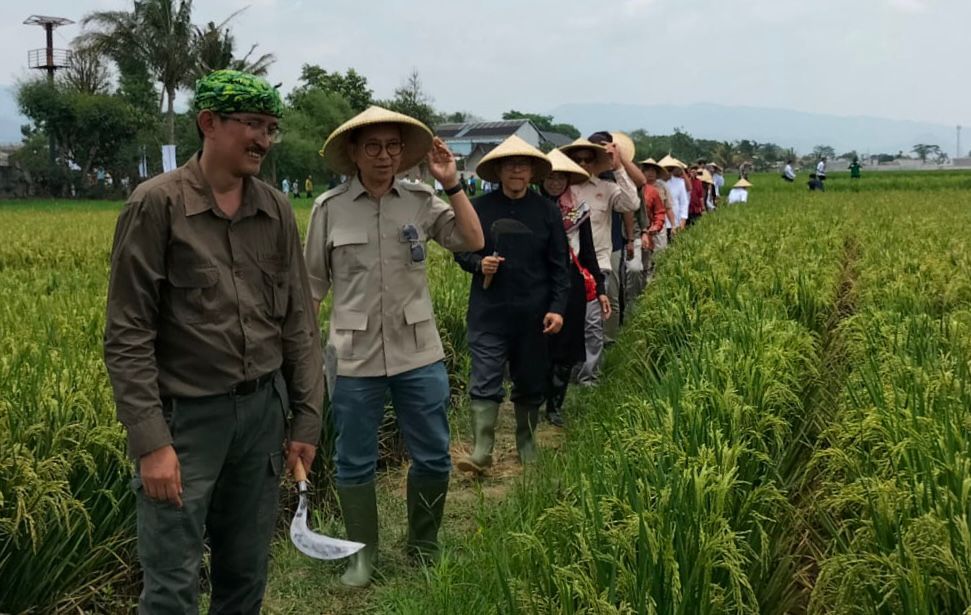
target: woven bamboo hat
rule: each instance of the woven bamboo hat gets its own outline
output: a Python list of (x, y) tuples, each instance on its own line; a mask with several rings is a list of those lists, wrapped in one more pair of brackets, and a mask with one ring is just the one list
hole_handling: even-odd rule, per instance
[(573, 185), (581, 183), (585, 181), (589, 178), (589, 173), (562, 152), (555, 149), (546, 154), (552, 165), (551, 172), (558, 172), (567, 174), (569, 184)]
[(653, 168), (657, 172), (658, 178), (664, 180), (668, 179), (670, 175), (668, 171), (656, 161), (652, 158), (647, 158), (647, 159), (640, 161), (639, 164), (642, 168), (645, 167), (649, 167)]
[(593, 172), (597, 174), (611, 169), (611, 161), (610, 156), (603, 146), (593, 143), (582, 137), (569, 144), (558, 148), (562, 153), (572, 158), (571, 154), (580, 149), (588, 149), (593, 152), (596, 158), (595, 160)]
[(393, 124), (400, 128), (404, 147), (401, 156), (401, 163), (397, 173), (406, 172), (421, 162), (432, 148), (433, 134), (429, 128), (420, 121), (409, 116), (377, 106), (370, 106), (369, 108), (345, 122), (331, 133), (320, 152), (326, 164), (333, 170), (346, 175), (354, 175), (358, 170), (348, 154), (348, 145), (351, 137), (355, 130), (372, 125)]
[(701, 170), (697, 175), (699, 179), (703, 182), (709, 184), (713, 184), (713, 178), (711, 174), (708, 170)]
[(499, 167), (501, 159), (513, 157), (528, 157), (532, 159), (533, 165), (533, 182), (542, 182), (551, 171), (552, 164), (545, 154), (516, 135), (512, 135), (505, 140), (483, 157), (476, 167), (476, 175), (490, 182), (499, 182)]
[(635, 154), (635, 145), (631, 137), (625, 133), (618, 131), (612, 131), (613, 143), (615, 143), (620, 154), (623, 158), (629, 161), (633, 161)]
[(678, 167), (684, 170), (688, 168), (684, 163), (668, 154), (658, 162), (659, 165), (667, 169), (670, 168)]
[(733, 186), (733, 188), (749, 188), (753, 186), (750, 182), (743, 178), (736, 182)]

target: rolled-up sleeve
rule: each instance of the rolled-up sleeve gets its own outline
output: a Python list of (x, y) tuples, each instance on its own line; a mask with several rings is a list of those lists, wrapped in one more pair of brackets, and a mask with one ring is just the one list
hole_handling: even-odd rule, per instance
[(451, 206), (435, 196), (431, 196), (426, 215), (426, 231), (430, 237), (446, 249), (454, 253), (467, 250), (470, 246), (466, 243), (458, 229), (454, 210)]
[(320, 438), (322, 410), (325, 390), (319, 329), (316, 325), (316, 314), (311, 303), (312, 291), (295, 221), (291, 216), (287, 222), (286, 231), (289, 235), (290, 293), (287, 312), (282, 331), (283, 360), (282, 369), (286, 382), (293, 419), (290, 435), (291, 440), (315, 445)]
[(128, 202), (118, 218), (113, 244), (108, 288), (104, 342), (104, 357), (115, 400), (117, 417), (127, 430), (129, 454), (133, 459), (172, 443), (172, 437), (163, 416), (158, 384), (159, 373), (155, 353), (161, 282), (165, 279), (165, 254), (168, 230), (168, 209), (163, 201), (136, 200)]
[(639, 198), (637, 188), (624, 169), (621, 168), (614, 171), (615, 182), (620, 191), (612, 191), (610, 198), (610, 206), (613, 211), (621, 213), (637, 211), (640, 206)]
[(319, 303), (323, 301), (329, 291), (331, 282), (329, 256), (327, 248), (327, 216), (326, 203), (318, 202), (313, 207), (307, 232), (306, 243), (304, 251), (304, 259), (306, 267), (311, 299), (315, 302)]

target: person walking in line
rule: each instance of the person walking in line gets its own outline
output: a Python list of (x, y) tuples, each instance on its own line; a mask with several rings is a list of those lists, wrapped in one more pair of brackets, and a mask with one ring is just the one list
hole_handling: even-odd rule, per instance
[(553, 150), (547, 154), (552, 166), (552, 172), (543, 182), (541, 192), (557, 204), (562, 218), (570, 261), (570, 287), (563, 327), (560, 332), (550, 336), (550, 363), (547, 376), (546, 417), (553, 426), (564, 426), (563, 407), (569, 382), (574, 369), (583, 363), (588, 355), (599, 356), (602, 350), (602, 336), (587, 337), (586, 332), (588, 327), (602, 328), (602, 323), (610, 315), (610, 304), (597, 258), (590, 221), (590, 206), (585, 202), (577, 202), (569, 186), (586, 182), (590, 175), (559, 150)]
[(531, 463), (537, 456), (534, 435), (541, 405), (545, 398), (549, 357), (548, 336), (558, 333), (563, 325), (570, 285), (566, 239), (559, 207), (529, 188), (531, 183), (543, 181), (551, 172), (551, 163), (542, 152), (513, 134), (487, 154), (475, 169), (478, 176), (500, 185), (498, 189), (475, 200), (474, 207), (483, 228), (488, 229), (483, 249), (456, 254), (455, 259), (464, 270), (472, 274), (468, 310), (468, 337), (471, 365), (469, 388), (473, 431), (473, 451), (456, 464), (460, 470), (478, 475), (491, 466), (496, 422), (500, 404), (505, 397), (504, 380), (507, 363), (513, 384), (511, 396), (515, 411), (517, 453), (521, 463)]

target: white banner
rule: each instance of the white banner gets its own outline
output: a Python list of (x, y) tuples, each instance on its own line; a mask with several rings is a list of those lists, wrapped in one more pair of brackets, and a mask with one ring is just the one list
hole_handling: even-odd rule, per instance
[(163, 172), (168, 172), (177, 169), (176, 154), (176, 145), (172, 144), (168, 144), (166, 145), (162, 145), (162, 160)]

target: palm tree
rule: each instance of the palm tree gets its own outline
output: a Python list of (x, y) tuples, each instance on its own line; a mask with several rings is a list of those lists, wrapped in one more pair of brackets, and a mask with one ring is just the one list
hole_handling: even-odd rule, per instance
[(265, 77), (270, 65), (277, 60), (273, 54), (263, 54), (256, 58), (250, 59), (258, 45), (254, 44), (242, 58), (235, 57), (235, 39), (226, 24), (240, 12), (236, 12), (218, 26), (212, 20), (203, 28), (195, 27), (194, 44), (197, 53), (196, 64), (187, 75), (186, 86), (192, 86), (196, 80), (214, 70), (229, 68), (246, 72)]
[(93, 30), (83, 33), (78, 41), (81, 46), (90, 46), (116, 58), (134, 54), (139, 56), (151, 70), (154, 76), (162, 85), (162, 95), (159, 103), (160, 109), (167, 101), (167, 130), (169, 143), (175, 143), (174, 113), (174, 101), (176, 90), (185, 83), (185, 76), (196, 65), (196, 55), (193, 43), (194, 28), (191, 22), (192, 0), (134, 0), (133, 11), (101, 11), (88, 14), (81, 21), (82, 27), (95, 26)]

